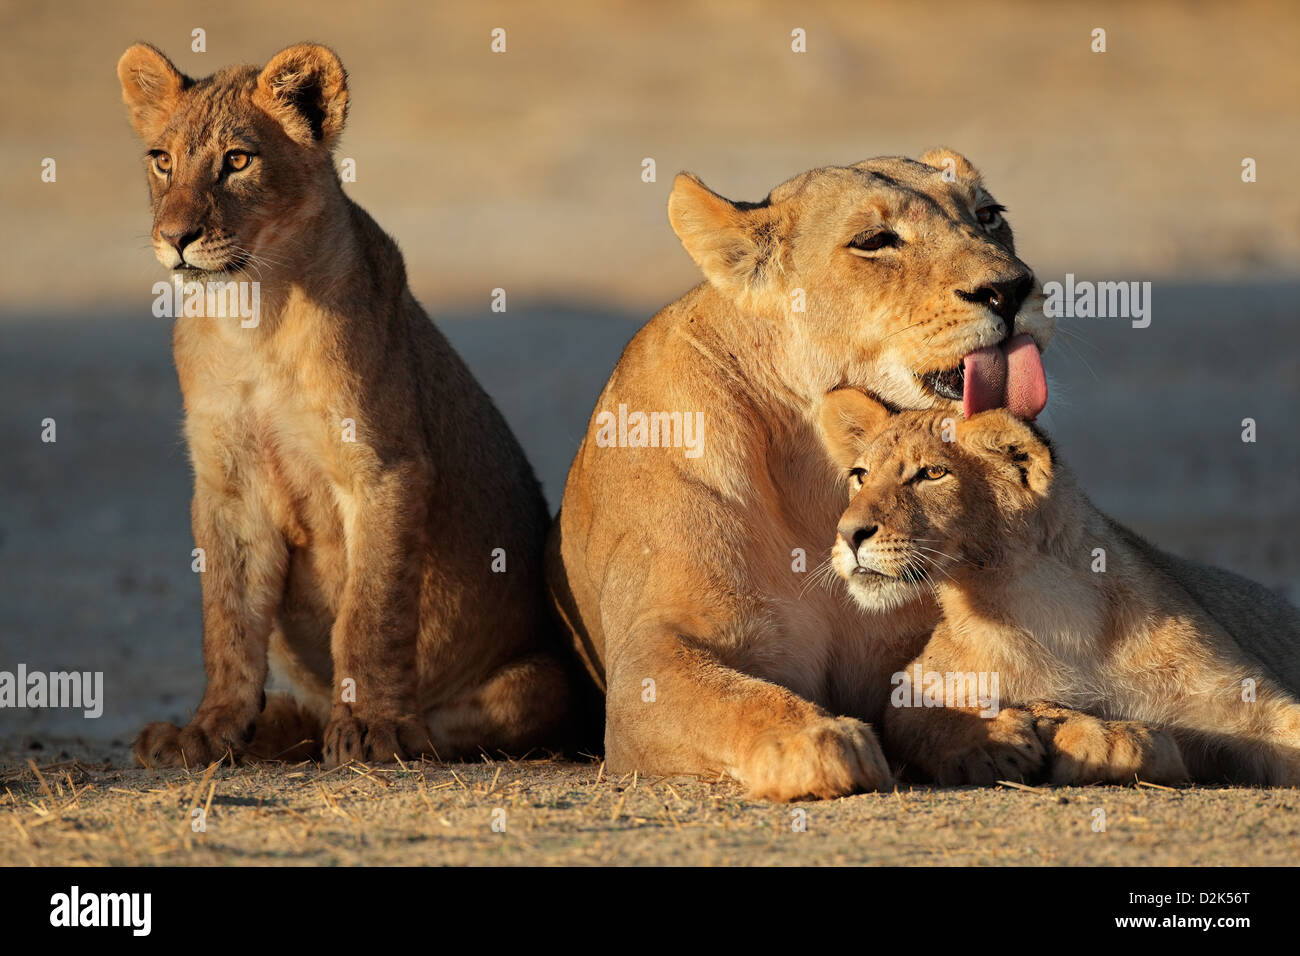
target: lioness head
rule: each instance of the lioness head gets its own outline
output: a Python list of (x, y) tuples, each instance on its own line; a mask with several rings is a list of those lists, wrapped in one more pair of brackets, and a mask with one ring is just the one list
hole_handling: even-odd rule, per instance
[(328, 183), (338, 188), (330, 152), (344, 126), (348, 99), (345, 71), (336, 55), (325, 47), (303, 43), (280, 52), (264, 67), (230, 67), (199, 81), (181, 74), (161, 52), (145, 43), (130, 47), (118, 62), (118, 73), (131, 121), (147, 148), (145, 163), (153, 209), (152, 243), (158, 260), (167, 268), (203, 272), (221, 272), (249, 267), (262, 271), (289, 263), (307, 253), (293, 237), (296, 225), (320, 211), (328, 197)]
[(785, 182), (760, 203), (730, 202), (687, 173), (677, 176), (668, 206), (673, 230), (714, 287), (748, 315), (794, 326), (806, 367), (839, 377), (836, 385), (868, 385), (883, 398), (901, 408), (951, 407), (961, 402), (967, 415), (1004, 405), (1023, 418), (1033, 419), (1046, 403), (1046, 384), (1039, 355), (1052, 335), (1052, 323), (1044, 314), (1042, 292), (1031, 271), (1015, 254), (1011, 228), (974, 167), (961, 155), (943, 149), (928, 151), (919, 161), (896, 157), (872, 159), (851, 166), (816, 169)]
[(1025, 519), (1042, 504), (1051, 484), (1053, 467), (1052, 447), (1040, 433), (1005, 410), (995, 409), (962, 419), (937, 411), (914, 411), (891, 415), (884, 406), (854, 389), (840, 389), (828, 395), (819, 412), (821, 430), (832, 460), (847, 472), (852, 498), (838, 525), (831, 563), (862, 607), (879, 610), (901, 605), (934, 579), (961, 574), (963, 568), (986, 568), (995, 564), (1005, 545), (1025, 537)]

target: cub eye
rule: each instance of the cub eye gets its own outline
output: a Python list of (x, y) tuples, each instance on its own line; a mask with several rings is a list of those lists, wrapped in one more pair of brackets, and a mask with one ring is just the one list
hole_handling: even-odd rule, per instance
[(237, 150), (228, 152), (225, 157), (225, 166), (227, 170), (234, 171), (241, 171), (248, 167), (252, 159), (252, 155), (246, 152)]
[(168, 175), (172, 168), (172, 159), (169, 154), (164, 151), (154, 151), (150, 153), (152, 157), (155, 170), (159, 175), (164, 176)]
[(849, 470), (849, 474), (850, 480), (860, 485), (864, 480), (867, 474), (867, 469), (860, 467), (856, 467)]
[(878, 230), (878, 231), (863, 233), (854, 238), (847, 247), (851, 253), (860, 255), (889, 247), (895, 247), (902, 244), (901, 238), (895, 233), (889, 230)]
[(937, 480), (945, 476), (950, 473), (944, 466), (933, 465), (922, 468), (920, 476), (926, 480)]
[(1001, 213), (1005, 212), (1005, 207), (998, 204), (983, 207), (977, 210), (976, 215), (979, 222), (988, 227), (994, 228), (1001, 223)]

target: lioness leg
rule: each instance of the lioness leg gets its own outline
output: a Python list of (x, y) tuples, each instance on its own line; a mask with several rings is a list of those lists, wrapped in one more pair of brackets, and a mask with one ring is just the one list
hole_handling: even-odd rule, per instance
[(195, 545), (203, 550), (204, 567), (201, 576), (204, 661), (207, 683), (202, 701), (184, 729), (166, 722), (145, 726), (134, 743), (135, 757), (148, 766), (192, 766), (206, 764), (228, 753), (238, 755), (253, 732), (254, 722), (261, 710), (267, 671), (267, 646), (274, 610), (283, 588), (287, 554), (284, 542), (255, 494), (235, 495), (225, 488), (218, 465), (195, 450), (196, 484), (191, 508)]
[(834, 716), (785, 688), (731, 669), (711, 652), (660, 626), (633, 636), (624, 653), (609, 661), (605, 760), (611, 772), (649, 771), (670, 772), (677, 768), (723, 770), (746, 786), (753, 797), (785, 801), (803, 797), (825, 798), (891, 786), (890, 772), (871, 728), (858, 720)]

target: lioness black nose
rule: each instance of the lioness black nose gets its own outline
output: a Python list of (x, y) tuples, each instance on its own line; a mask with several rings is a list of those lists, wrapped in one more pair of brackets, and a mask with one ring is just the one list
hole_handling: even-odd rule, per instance
[(188, 230), (173, 230), (160, 229), (160, 236), (180, 253), (183, 254), (186, 247), (201, 237), (203, 229), (197, 228)]
[(973, 291), (958, 291), (957, 295), (966, 301), (982, 303), (1005, 321), (1009, 332), (1014, 319), (1025, 299), (1033, 288), (1034, 275), (1029, 272), (1022, 272), (1015, 275), (993, 281), (982, 285)]
[(879, 525), (859, 525), (855, 523), (839, 527), (838, 531), (841, 537), (849, 544), (855, 553), (864, 542), (871, 538), (878, 530)]

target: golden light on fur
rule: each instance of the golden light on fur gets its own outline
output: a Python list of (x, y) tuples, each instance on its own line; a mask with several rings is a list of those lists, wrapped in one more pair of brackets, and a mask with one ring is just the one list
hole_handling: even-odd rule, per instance
[[(972, 164), (947, 151), (916, 160), (891, 157), (801, 173), (756, 202), (733, 202), (688, 173), (677, 176), (668, 200), (668, 221), (706, 281), (655, 316), (628, 345), (596, 408), (705, 409), (710, 436), (707, 453), (686, 463), (649, 450), (596, 448), (590, 430), (574, 461), (551, 542), (549, 577), (554, 601), (595, 678), (607, 688), (606, 756), (613, 771), (731, 773), (758, 795), (783, 799), (889, 786), (869, 722), (879, 719), (887, 699), (889, 674), (918, 653), (938, 613), (926, 589), (907, 583), (907, 595), (888, 610), (866, 612), (844, 598), (824, 562), (827, 534), (843, 509), (844, 470), (826, 460), (818, 418), (823, 397), (840, 385), (863, 389), (894, 407), (961, 409), (934, 389), (935, 376), (958, 368), (967, 354), (1023, 332), (1045, 348), (1053, 335), (1036, 289), (1028, 289), (1015, 314), (998, 315), (974, 289), (1033, 275), (1015, 255), (1008, 224), (981, 224), (976, 212), (993, 202)], [(792, 570), (799, 549), (811, 557), (811, 573)], [(647, 678), (659, 689), (653, 705), (641, 700)]]
[[(1003, 410), (988, 411), (956, 424), (949, 442), (942, 412), (908, 412), (892, 416), (856, 391), (830, 394), (821, 413), (828, 451), (863, 475), (840, 521), (832, 564), (855, 599), (866, 609), (881, 608), (887, 594), (877, 575), (863, 576), (863, 568), (889, 570), (893, 561), (917, 560), (925, 584), (938, 598), (944, 616), (921, 654), (903, 672), (998, 674), (1006, 705), (996, 722), (983, 719), (972, 708), (890, 709), (883, 720), (886, 745), (924, 778), (943, 783), (990, 783), (1003, 777), (1050, 779), (1057, 784), (1188, 781), (1300, 785), (1300, 683), (1291, 642), (1300, 634), (1300, 612), (1259, 585), (1167, 556), (1095, 510), (1040, 433)], [(944, 467), (922, 464), (940, 455), (951, 462)], [(943, 472), (943, 483), (929, 481), (932, 471)]]
[(135, 743), (136, 756), (149, 765), (201, 764), (226, 755), (283, 759), (311, 754), (332, 765), (358, 758), (382, 762), (425, 753), (447, 758), (567, 743), (573, 704), (568, 665), (545, 609), (541, 572), (548, 511), (530, 466), (498, 410), (410, 294), (398, 246), (341, 188), (331, 155), (344, 126), (349, 100), (345, 70), (332, 50), (301, 43), (277, 54), (265, 67), (231, 67), (198, 81), (183, 76), (153, 46), (134, 45), (119, 62), (124, 101), (150, 153), (154, 248), (163, 266), (259, 287), (261, 316), (251, 327), (232, 319), (186, 314), (176, 321), (173, 342), (194, 476), (192, 521), (195, 543), (208, 556), (201, 579), (206, 692), (189, 724), (146, 726)]

